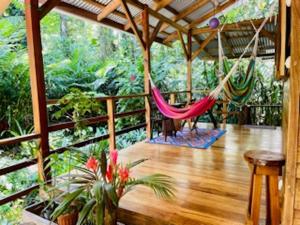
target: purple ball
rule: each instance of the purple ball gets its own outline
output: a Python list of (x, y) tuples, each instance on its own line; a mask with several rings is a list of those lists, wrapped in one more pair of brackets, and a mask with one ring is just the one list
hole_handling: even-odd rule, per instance
[(215, 17), (213, 18), (209, 21), (209, 24), (210, 28), (215, 29), (219, 26), (220, 23), (219, 20)]

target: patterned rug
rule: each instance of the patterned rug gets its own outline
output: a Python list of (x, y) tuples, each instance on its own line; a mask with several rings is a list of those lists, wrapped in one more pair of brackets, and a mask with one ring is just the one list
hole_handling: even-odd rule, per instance
[(154, 138), (149, 141), (147, 141), (148, 143), (157, 144), (163, 144), (189, 147), (193, 148), (206, 149), (210, 146), (220, 137), (226, 132), (225, 130), (217, 129), (211, 129), (197, 128), (197, 133), (194, 129), (192, 132), (189, 128), (185, 128), (181, 131), (178, 131), (176, 137), (173, 137), (169, 136), (168, 135), (166, 143), (164, 137), (162, 134), (157, 137)]

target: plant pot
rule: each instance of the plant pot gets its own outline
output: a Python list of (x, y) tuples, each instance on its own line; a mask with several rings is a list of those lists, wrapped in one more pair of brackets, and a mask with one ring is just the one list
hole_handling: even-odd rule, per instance
[(117, 208), (114, 209), (109, 211), (106, 208), (105, 212), (104, 223), (106, 225), (117, 225)]
[(69, 213), (62, 215), (57, 218), (57, 221), (58, 225), (76, 225), (78, 218), (78, 212), (72, 212), (74, 213)]

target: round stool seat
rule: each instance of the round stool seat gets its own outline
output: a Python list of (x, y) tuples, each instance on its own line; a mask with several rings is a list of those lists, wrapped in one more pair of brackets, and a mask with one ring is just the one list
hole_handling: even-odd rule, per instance
[(261, 151), (251, 150), (246, 152), (245, 151), (244, 156), (245, 160), (249, 163), (258, 166), (283, 166), (285, 163), (285, 159), (284, 155), (279, 153), (268, 151)]

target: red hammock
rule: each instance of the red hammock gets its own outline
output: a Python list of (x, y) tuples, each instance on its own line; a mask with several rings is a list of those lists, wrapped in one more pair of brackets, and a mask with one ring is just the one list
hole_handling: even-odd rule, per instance
[(181, 120), (193, 118), (203, 114), (204, 113), (208, 110), (214, 105), (216, 101), (217, 100), (210, 96), (207, 96), (199, 100), (192, 105), (184, 108), (177, 108), (170, 105), (165, 101), (158, 88), (153, 86), (152, 91), (153, 97), (160, 112), (165, 116), (169, 118), (176, 119), (183, 119)]

